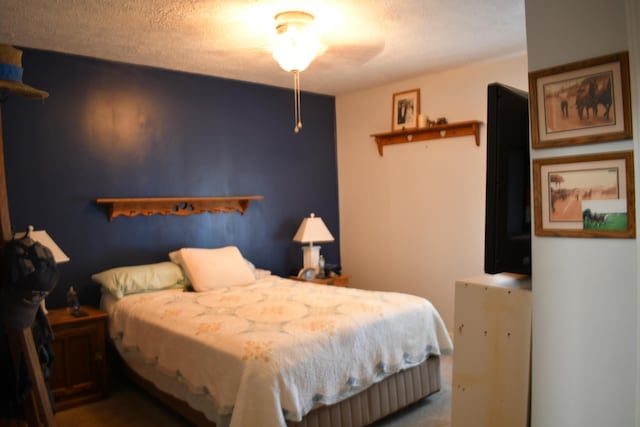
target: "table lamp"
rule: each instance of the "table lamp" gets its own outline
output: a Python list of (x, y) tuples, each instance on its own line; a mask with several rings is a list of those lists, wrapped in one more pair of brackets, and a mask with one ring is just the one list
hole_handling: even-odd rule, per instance
[[(49, 249), (51, 251), (55, 261), (58, 264), (69, 262), (71, 260), (54, 241), (45, 230), (34, 230), (34, 226), (30, 225), (25, 233), (16, 233), (15, 238), (18, 239), (28, 236), (33, 240), (38, 242)], [(41, 303), (42, 309), (46, 315), (47, 311), (44, 298)]]
[[(33, 240), (38, 242), (49, 249), (51, 251), (55, 261), (57, 264), (68, 262), (71, 260), (53, 240), (45, 230), (34, 230), (33, 226), (29, 226), (27, 233), (29, 237)], [(21, 236), (24, 237), (24, 234)]]
[(303, 253), (303, 262), (304, 268), (313, 268), (318, 274), (320, 253), (320, 246), (314, 246), (313, 242), (333, 242), (334, 238), (320, 217), (316, 217), (312, 212), (309, 217), (304, 218), (293, 238), (293, 241), (308, 244), (302, 247)]

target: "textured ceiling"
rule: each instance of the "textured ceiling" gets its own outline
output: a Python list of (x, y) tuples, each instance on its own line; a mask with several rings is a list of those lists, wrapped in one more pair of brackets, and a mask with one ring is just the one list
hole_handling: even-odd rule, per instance
[(328, 49), (301, 74), (302, 90), (334, 95), (464, 64), (526, 51), (524, 0), (318, 0), (314, 1), (246, 0), (0, 0), (0, 42), (25, 47), (42, 49), (85, 56), (285, 87), (292, 87), (292, 76), (280, 69), (268, 49), (275, 32), (274, 14), (287, 10), (304, 10), (315, 15), (318, 29)]

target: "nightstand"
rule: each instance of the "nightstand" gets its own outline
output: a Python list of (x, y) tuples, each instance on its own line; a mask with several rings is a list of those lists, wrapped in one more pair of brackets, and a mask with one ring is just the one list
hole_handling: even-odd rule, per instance
[(64, 309), (54, 309), (48, 311), (48, 319), (54, 334), (53, 346), (55, 354), (55, 359), (49, 382), (58, 411), (96, 400), (106, 396), (107, 390), (107, 363), (105, 349), (106, 327), (107, 313), (89, 306), (80, 306), (80, 310), (88, 314), (82, 317), (74, 317)]
[[(340, 275), (333, 277), (321, 278), (317, 278), (307, 281), (313, 283), (329, 285), (334, 286), (345, 287), (349, 287), (350, 275)], [(301, 281), (306, 281), (302, 279), (295, 276), (290, 276), (291, 279)]]

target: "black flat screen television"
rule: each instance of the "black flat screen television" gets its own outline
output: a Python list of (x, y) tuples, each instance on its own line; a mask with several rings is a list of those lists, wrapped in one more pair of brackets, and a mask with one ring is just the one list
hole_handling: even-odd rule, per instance
[(527, 92), (497, 83), (488, 85), (487, 121), (487, 163), (486, 186), (485, 239), (485, 273), (490, 274), (504, 273), (531, 274), (531, 219), (528, 98)]

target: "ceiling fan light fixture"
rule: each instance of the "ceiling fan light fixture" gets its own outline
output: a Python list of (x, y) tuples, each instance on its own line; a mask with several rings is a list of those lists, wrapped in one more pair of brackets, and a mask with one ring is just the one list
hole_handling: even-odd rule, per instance
[(277, 35), (272, 47), (273, 57), (284, 70), (293, 74), (294, 78), (294, 132), (298, 133), (302, 127), (301, 115), (300, 72), (306, 69), (315, 58), (320, 50), (321, 45), (313, 29), (314, 16), (306, 12), (298, 11), (287, 11), (275, 15)]
[(280, 13), (275, 16), (277, 36), (274, 41), (272, 50), (274, 58), (283, 69), (288, 72), (305, 70), (316, 57), (320, 48), (320, 43), (313, 29), (314, 16), (306, 12), (298, 11), (289, 11)]

